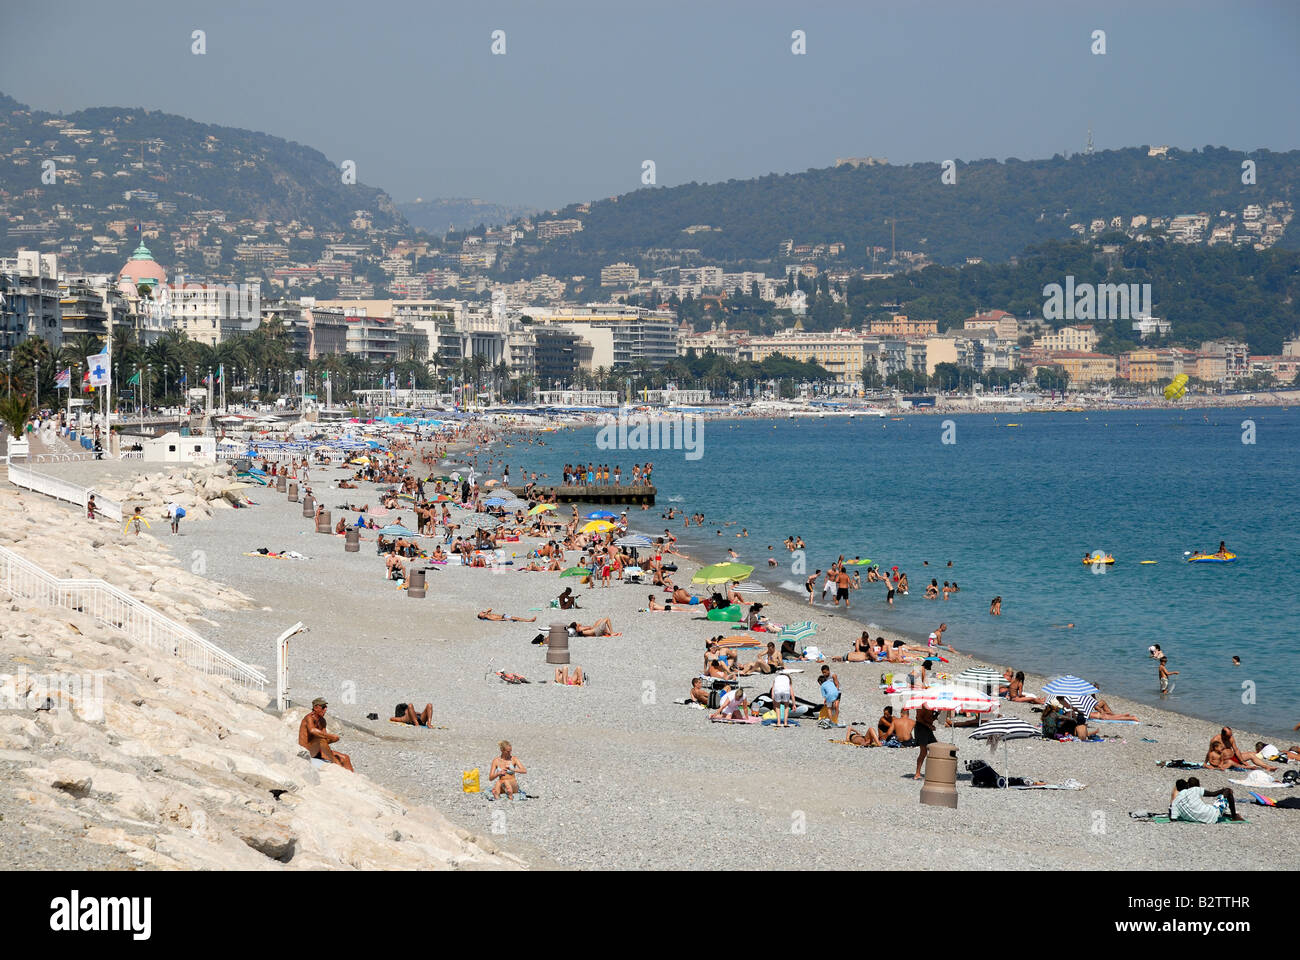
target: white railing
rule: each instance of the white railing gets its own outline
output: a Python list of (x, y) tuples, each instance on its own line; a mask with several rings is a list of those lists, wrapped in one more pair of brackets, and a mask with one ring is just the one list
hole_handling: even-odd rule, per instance
[(98, 622), (122, 631), (130, 640), (178, 657), (201, 672), (228, 678), (247, 687), (263, 689), (267, 681), (261, 672), (239, 660), (187, 627), (152, 609), (120, 589), (101, 580), (79, 579), (61, 580), (7, 548), (0, 547), (0, 586), (12, 596), (27, 599), (41, 604), (90, 614)]
[[(94, 491), (62, 479), (37, 472), (26, 466), (20, 466), (11, 462), (8, 467), (8, 478), (10, 483), (61, 500), (85, 507), (89, 496)], [(97, 510), (109, 518), (121, 522), (123, 518), (122, 507), (120, 503), (95, 493)]]

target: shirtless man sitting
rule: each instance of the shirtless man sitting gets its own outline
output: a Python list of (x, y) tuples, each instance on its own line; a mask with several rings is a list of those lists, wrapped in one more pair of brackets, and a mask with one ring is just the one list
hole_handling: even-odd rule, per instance
[(327, 701), (323, 698), (315, 698), (312, 703), (312, 710), (305, 715), (300, 724), (299, 733), (299, 745), (306, 749), (312, 758), (340, 765), (350, 772), (354, 769), (349, 755), (332, 750), (330, 745), (340, 739), (340, 735), (329, 733), (326, 728), (326, 715)]
[(405, 566), (399, 556), (395, 553), (390, 553), (386, 560), (386, 578), (390, 580), (405, 580), (407, 577), (407, 572)]
[(1219, 734), (1211, 739), (1205, 761), (1205, 766), (1210, 769), (1227, 770), (1235, 766), (1255, 768), (1271, 772), (1276, 771), (1277, 767), (1266, 763), (1253, 752), (1241, 750), (1237, 745), (1231, 728), (1225, 726)]
[(694, 596), (684, 588), (679, 587), (673, 590), (672, 597), (673, 602), (679, 604), (694, 605), (700, 603), (699, 598)]
[(905, 746), (911, 745), (916, 724), (915, 720), (908, 716), (906, 709), (897, 717), (892, 716), (892, 707), (886, 707), (884, 712), (878, 723), (878, 727), (885, 726), (880, 732), (883, 741), (892, 737), (899, 743)]
[(489, 781), (493, 783), (490, 799), (498, 799), (504, 793), (511, 797), (521, 792), (515, 775), (528, 772), (521, 761), (512, 755), (512, 746), (507, 740), (499, 742), (500, 755), (492, 760), (489, 772)]
[(704, 688), (702, 678), (698, 677), (693, 677), (689, 697), (690, 701), (700, 704), (707, 707), (709, 700), (709, 690)]
[(742, 666), (740, 673), (742, 676), (756, 673), (771, 674), (783, 669), (783, 663), (774, 642), (768, 642), (764, 651), (750, 664)]

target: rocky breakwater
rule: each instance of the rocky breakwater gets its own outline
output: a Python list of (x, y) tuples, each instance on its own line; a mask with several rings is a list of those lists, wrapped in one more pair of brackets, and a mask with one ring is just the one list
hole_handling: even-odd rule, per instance
[(105, 479), (94, 486), (95, 491), (121, 503), (127, 516), (139, 505), (147, 518), (162, 517), (168, 504), (175, 503), (186, 510), (186, 520), (202, 520), (222, 511), (243, 506), (249, 493), (257, 489), (239, 481), (232, 465), (223, 462), (209, 467), (180, 467), (127, 479)]
[[(523, 864), (448, 823), (441, 815), (376, 785), (364, 776), (365, 732), (344, 728), (344, 743), (364, 773), (314, 766), (298, 745), (297, 727), (304, 708), (279, 716), (268, 710), (269, 695), (195, 670), (173, 656), (129, 642), (125, 635), (84, 613), (39, 606), (0, 587), (0, 867), (97, 869), (131, 866), (160, 869), (507, 868)], [(217, 605), (247, 603), (247, 598), (173, 566), (148, 535), (122, 543), (120, 530), (102, 535), (78, 514), (35, 495), (0, 491), (1, 543), (60, 576), (92, 576), (112, 582), (179, 621)]]

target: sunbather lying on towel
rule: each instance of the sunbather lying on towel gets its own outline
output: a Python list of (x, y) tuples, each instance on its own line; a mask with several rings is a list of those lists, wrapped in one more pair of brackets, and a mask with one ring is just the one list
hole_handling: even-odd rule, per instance
[(592, 625), (584, 625), (575, 621), (569, 625), (569, 629), (574, 635), (587, 637), (604, 636), (622, 636), (622, 632), (616, 633), (612, 631), (612, 620), (608, 617), (597, 619)]
[(393, 721), (416, 726), (432, 726), (431, 722), (432, 710), (431, 704), (427, 704), (423, 710), (417, 713), (412, 704), (404, 703), (398, 703), (395, 708)]
[(497, 621), (520, 622), (536, 622), (536, 616), (530, 618), (522, 618), (515, 616), (494, 613), (490, 607), (485, 610), (478, 612), (477, 616), (478, 620)]
[(569, 667), (556, 668), (554, 682), (560, 685), (567, 685), (580, 686), (585, 684), (583, 669), (579, 666), (574, 666), (571, 671)]

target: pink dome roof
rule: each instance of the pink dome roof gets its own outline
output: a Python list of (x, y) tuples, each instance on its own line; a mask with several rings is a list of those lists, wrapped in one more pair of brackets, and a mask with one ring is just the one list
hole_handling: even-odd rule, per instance
[(154, 259), (150, 251), (142, 242), (119, 273), (119, 287), (124, 293), (135, 294), (136, 288), (142, 284), (152, 287), (166, 282), (166, 272)]

